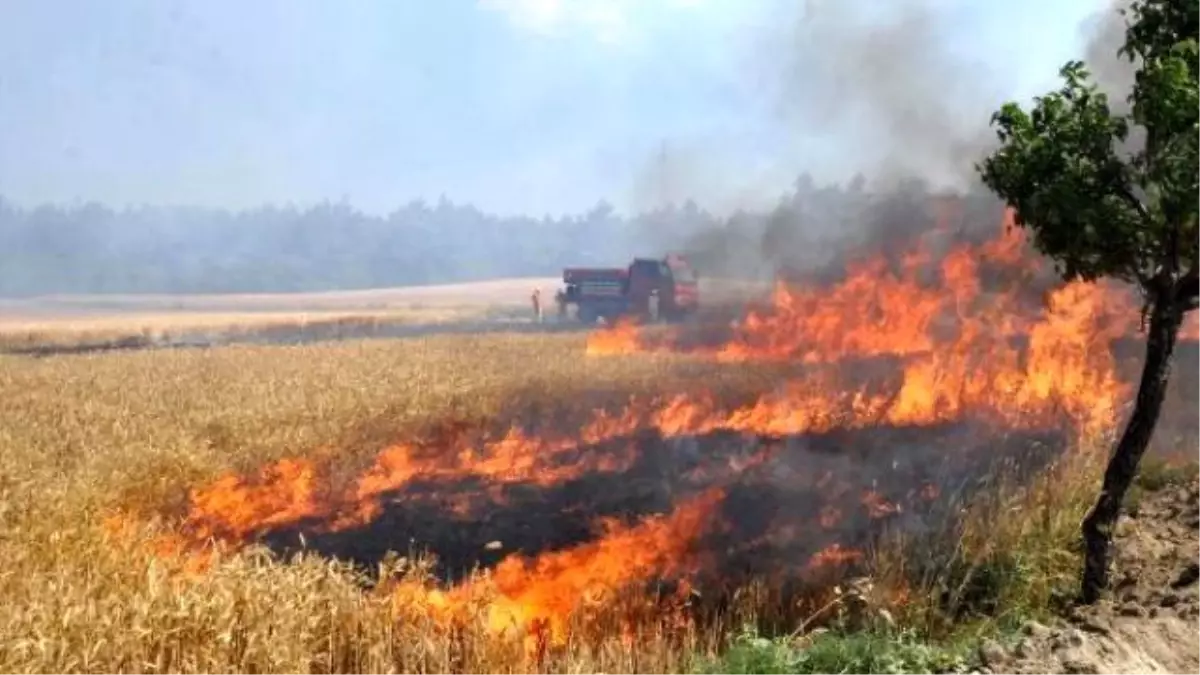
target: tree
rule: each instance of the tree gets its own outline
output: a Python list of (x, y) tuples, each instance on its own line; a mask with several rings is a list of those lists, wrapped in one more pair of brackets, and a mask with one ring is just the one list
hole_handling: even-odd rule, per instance
[(1031, 230), (1035, 246), (1057, 262), (1065, 280), (1111, 278), (1133, 283), (1142, 293), (1144, 327), (1148, 316), (1145, 360), (1132, 413), (1107, 466), (1100, 495), (1082, 525), (1085, 555), (1081, 586), (1082, 601), (1092, 604), (1108, 585), (1110, 536), (1123, 500), (1149, 442), (1161, 408), (1178, 333), (1185, 315), (1198, 306), (1197, 258), (1198, 127), (1197, 34), (1199, 0), (1136, 0), (1122, 13), (1126, 18), (1125, 43), (1119, 52), (1137, 68), (1128, 114), (1114, 112), (1081, 61), (1068, 62), (1062, 69), (1063, 88), (1036, 99), (1029, 113), (1010, 101), (992, 117), (1001, 146), (976, 167), (985, 183), (1013, 209), (1017, 225)]

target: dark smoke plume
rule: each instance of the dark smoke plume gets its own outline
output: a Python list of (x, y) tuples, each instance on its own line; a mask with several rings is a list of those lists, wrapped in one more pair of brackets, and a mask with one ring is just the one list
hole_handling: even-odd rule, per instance
[[(958, 196), (958, 206), (951, 210), (952, 230), (971, 241), (997, 233), (1003, 205), (978, 182), (974, 166), (997, 142), (989, 121), (996, 108), (1011, 97), (1003, 77), (953, 51), (951, 36), (959, 27), (931, 1), (911, 0), (865, 16), (853, 3), (811, 2), (770, 51), (775, 60), (782, 51), (784, 67), (776, 69), (775, 110), (787, 127), (821, 138), (863, 173), (846, 185), (821, 185), (804, 175), (772, 213), (758, 217), (735, 216), (717, 228), (693, 235), (685, 246), (705, 272), (715, 276), (767, 278), (783, 273), (840, 270), (847, 256), (873, 246), (888, 253), (948, 219), (945, 207), (949, 193)], [(1087, 37), (1083, 56), (1118, 113), (1129, 109), (1125, 101), (1133, 81), (1134, 66), (1117, 53), (1124, 40), (1125, 22), (1119, 11), (1129, 0), (1113, 0), (1078, 28)], [(796, 169), (822, 172), (826, 167), (805, 165), (802, 158)], [(1139, 146), (1136, 132), (1127, 144), (1131, 150)]]
[[(929, 2), (912, 1), (866, 15), (849, 3), (809, 3), (785, 31), (766, 41), (762, 58), (775, 81), (766, 83), (774, 114), (785, 129), (794, 129), (806, 139), (817, 137), (838, 157), (839, 169), (857, 169), (861, 174), (846, 185), (820, 183), (806, 174), (772, 212), (760, 217), (734, 216), (718, 229), (694, 235), (685, 247), (709, 275), (762, 279), (773, 277), (781, 271), (838, 268), (849, 249), (883, 241), (888, 248), (928, 229), (938, 218), (932, 196), (943, 191), (972, 192), (966, 212), (990, 212), (986, 217), (959, 223), (963, 228), (981, 227), (994, 234), (1000, 214), (998, 202), (978, 189), (972, 164), (995, 142), (988, 124), (989, 115), (1004, 98), (1004, 91), (982, 64), (972, 62), (952, 50), (953, 21)], [(796, 168), (828, 175), (828, 167), (806, 165), (802, 156)]]

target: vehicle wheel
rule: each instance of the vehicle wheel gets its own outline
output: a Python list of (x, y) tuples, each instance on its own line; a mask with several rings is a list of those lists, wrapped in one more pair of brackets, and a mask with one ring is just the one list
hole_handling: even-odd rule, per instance
[(598, 317), (595, 311), (591, 308), (579, 307), (577, 314), (578, 320), (585, 325), (594, 325)]

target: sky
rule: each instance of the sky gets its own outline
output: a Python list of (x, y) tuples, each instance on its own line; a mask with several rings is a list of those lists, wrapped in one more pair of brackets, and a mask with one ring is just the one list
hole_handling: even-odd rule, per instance
[[(1102, 0), (472, 0), (75, 0), (5, 0), (0, 3), (0, 196), (21, 205), (94, 199), (115, 206), (149, 203), (241, 207), (344, 199), (367, 212), (385, 212), (419, 197), (434, 202), (442, 195), (502, 214), (579, 212), (604, 199), (626, 212), (687, 196), (720, 211), (777, 197), (802, 170), (829, 181), (919, 155), (939, 137), (975, 130), (1005, 98), (1026, 98), (1054, 86), (1058, 66), (1083, 52), (1082, 21), (1105, 4)], [(939, 161), (915, 158), (923, 172)]]

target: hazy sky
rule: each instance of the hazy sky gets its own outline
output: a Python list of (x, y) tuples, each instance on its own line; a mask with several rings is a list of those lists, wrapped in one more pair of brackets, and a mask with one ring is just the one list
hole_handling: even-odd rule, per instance
[[(114, 205), (142, 202), (231, 206), (346, 198), (366, 211), (381, 212), (415, 198), (469, 200), (490, 211), (538, 213), (582, 210), (604, 197), (625, 210), (654, 200), (657, 189), (691, 193), (719, 208), (779, 193), (801, 169), (837, 177), (871, 160), (879, 142), (847, 124), (803, 124), (791, 109), (829, 91), (805, 85), (829, 65), (804, 50), (850, 43), (828, 36), (843, 30), (870, 45), (874, 28), (896, 19), (886, 12), (900, 4), (922, 7), (926, 36), (903, 54), (928, 49), (967, 68), (967, 94), (948, 91), (985, 115), (1002, 97), (1027, 96), (1053, 86), (1056, 67), (1082, 51), (1079, 23), (1104, 3), (1097, 0), (799, 0), (351, 0), (6, 0), (0, 3), (0, 194), (21, 204), (94, 198)], [(664, 187), (651, 170), (665, 141), (672, 183)], [(855, 18), (820, 22), (831, 5), (856, 5)], [(890, 55), (875, 66), (885, 69), (904, 60)]]

